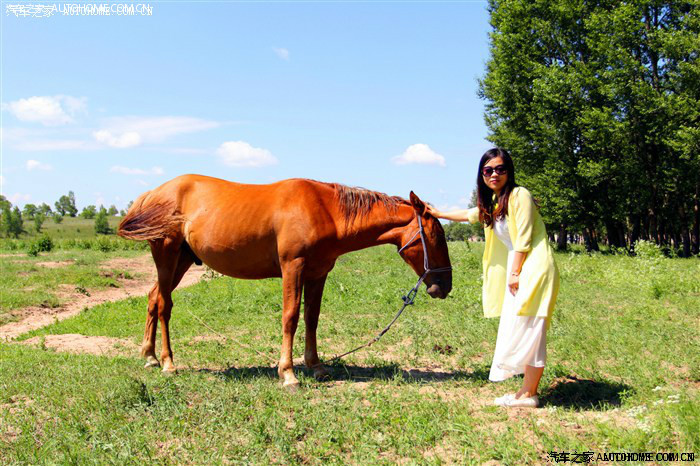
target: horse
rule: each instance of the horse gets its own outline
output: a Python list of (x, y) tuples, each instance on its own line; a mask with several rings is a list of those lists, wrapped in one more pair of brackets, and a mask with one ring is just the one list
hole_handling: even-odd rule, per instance
[[(157, 270), (157, 281), (148, 295), (148, 308), (141, 354), (146, 360), (146, 367), (157, 367), (161, 365), (155, 354), (155, 341), (158, 319), (161, 325), (162, 343), (161, 359), (163, 372), (176, 372), (168, 329), (173, 305), (171, 294), (192, 264), (204, 264), (224, 275), (244, 279), (282, 278), (283, 298), (282, 325), (282, 344), (278, 372), (284, 387), (293, 389), (300, 385), (293, 372), (292, 347), (300, 312), (300, 304), (303, 292), (306, 330), (304, 362), (318, 380), (328, 377), (328, 373), (318, 357), (316, 333), (324, 284), (338, 257), (346, 253), (382, 244), (396, 244), (402, 258), (419, 276), (423, 275), (428, 294), (434, 298), (445, 298), (451, 290), (452, 276), (445, 234), (440, 222), (428, 213), (424, 202), (411, 191), (410, 200), (360, 188), (305, 179), (290, 179), (268, 184), (242, 184), (211, 177), (190, 174), (177, 177), (137, 198), (119, 225), (118, 235), (128, 239), (148, 241)], [(426, 272), (427, 267), (440, 268), (434, 273)]]

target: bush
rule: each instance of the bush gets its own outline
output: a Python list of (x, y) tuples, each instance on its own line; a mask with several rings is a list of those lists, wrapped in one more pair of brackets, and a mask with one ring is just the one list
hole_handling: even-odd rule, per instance
[(49, 252), (53, 249), (54, 245), (54, 244), (51, 238), (47, 235), (44, 235), (40, 238), (34, 243), (31, 245), (36, 245), (40, 252)]
[(116, 249), (116, 244), (113, 243), (110, 239), (105, 237), (102, 237), (96, 240), (96, 249), (97, 249), (103, 252), (108, 252), (112, 251)]
[(642, 258), (649, 259), (660, 258), (664, 256), (662, 249), (659, 246), (652, 242), (644, 240), (638, 240), (634, 245), (633, 249), (636, 256)]
[(103, 208), (101, 208), (95, 219), (95, 232), (98, 234), (109, 234), (112, 232), (108, 222), (107, 214), (106, 210)]

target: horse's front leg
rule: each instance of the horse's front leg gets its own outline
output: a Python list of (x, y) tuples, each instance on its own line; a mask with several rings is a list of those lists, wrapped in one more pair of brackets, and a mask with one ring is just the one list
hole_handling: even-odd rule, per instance
[(306, 326), (305, 351), (304, 355), (305, 365), (314, 371), (314, 377), (318, 380), (322, 380), (328, 377), (328, 373), (318, 357), (317, 346), (317, 328), (322, 298), (323, 291), (327, 275), (315, 280), (308, 280), (304, 282), (304, 318)]
[(299, 258), (283, 264), (282, 269), (283, 305), (282, 323), (283, 337), (278, 373), (283, 382), (284, 387), (290, 389), (297, 389), (300, 383), (293, 373), (293, 362), (292, 353), (293, 341), (299, 318), (300, 304), (303, 285), (303, 267), (304, 263), (303, 259)]

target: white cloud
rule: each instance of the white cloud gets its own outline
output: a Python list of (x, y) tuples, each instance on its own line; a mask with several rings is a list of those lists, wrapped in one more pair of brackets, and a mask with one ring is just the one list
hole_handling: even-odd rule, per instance
[(276, 55), (280, 58), (286, 61), (290, 61), (290, 55), (289, 50), (285, 48), (281, 48), (273, 47), (273, 50)]
[(85, 150), (94, 149), (90, 144), (85, 141), (77, 140), (37, 140), (33, 141), (20, 142), (14, 145), (14, 148), (21, 151), (48, 151), (71, 150)]
[(114, 148), (127, 148), (139, 145), (142, 141), (141, 135), (134, 131), (126, 132), (116, 136), (107, 130), (100, 130), (93, 133), (93, 136), (96, 141)]
[(222, 144), (216, 152), (224, 164), (236, 167), (259, 167), (277, 164), (278, 160), (267, 150), (253, 147), (249, 144), (243, 141), (229, 141)]
[(28, 171), (37, 170), (43, 170), (45, 171), (52, 170), (52, 167), (49, 165), (36, 160), (28, 160), (26, 164), (26, 167)]
[(99, 149), (100, 145), (85, 139), (89, 134), (89, 132), (76, 126), (71, 127), (37, 128), (16, 127), (4, 128), (2, 132), (3, 144), (7, 147), (20, 151), (35, 151), (92, 150)]
[(123, 174), (126, 175), (136, 175), (140, 176), (145, 175), (164, 175), (164, 170), (160, 167), (154, 166), (149, 170), (145, 170), (137, 168), (131, 168), (120, 166), (113, 166), (110, 168), (110, 172)]
[(117, 117), (104, 120), (102, 128), (92, 133), (95, 140), (110, 147), (121, 148), (127, 148), (146, 143), (158, 143), (177, 135), (196, 132), (214, 128), (221, 126), (218, 122), (189, 117), (166, 116), (162, 117), (142, 117), (131, 116), (127, 117)]
[(14, 205), (18, 203), (23, 201), (25, 203), (30, 200), (31, 200), (31, 195), (29, 194), (16, 193), (8, 197), (8, 200)]
[(47, 126), (55, 126), (68, 124), (74, 122), (73, 115), (86, 112), (86, 98), (78, 98), (70, 96), (60, 95), (55, 96), (35, 96), (14, 101), (2, 106), (15, 116), (18, 120), (28, 122), (37, 122)]
[(144, 186), (144, 187), (149, 185), (146, 181), (139, 179), (135, 181), (138, 182), (136, 183), (142, 186)]
[(438, 165), (444, 167), (446, 166), (445, 159), (442, 155), (436, 153), (426, 144), (413, 144), (406, 149), (403, 154), (393, 157), (392, 160), (396, 165), (415, 164), (427, 164)]

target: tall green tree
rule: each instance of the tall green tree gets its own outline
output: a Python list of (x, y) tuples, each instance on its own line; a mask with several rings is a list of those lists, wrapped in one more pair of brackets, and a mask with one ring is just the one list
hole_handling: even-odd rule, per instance
[(52, 214), (53, 213), (51, 208), (48, 204), (44, 203), (42, 203), (39, 207), (40, 212), (45, 216), (48, 216)]
[(55, 204), (56, 211), (63, 216), (67, 215), (71, 217), (75, 217), (79, 211), (76, 206), (75, 197), (73, 191), (69, 191), (68, 195), (62, 195), (59, 199)]
[(38, 209), (36, 205), (29, 203), (25, 205), (22, 211), (22, 212), (24, 216), (25, 217), (29, 219), (33, 219), (35, 215), (38, 211)]
[(608, 1), (566, 0), (523, 2), (516, 0), (493, 0), (488, 3), (491, 16), (491, 55), (479, 92), (487, 100), (486, 121), (493, 142), (512, 151), (520, 183), (529, 187), (541, 204), (543, 217), (549, 228), (559, 232), (560, 240), (571, 232), (582, 234), (589, 249), (597, 249), (597, 239), (604, 236), (610, 246), (625, 247), (644, 236), (662, 244), (682, 245), (686, 253), (699, 236), (690, 228), (697, 204), (698, 82), (698, 46), (700, 39), (697, 2), (664, 2), (645, 0), (624, 3)]
[(81, 213), (80, 212), (80, 216), (86, 219), (92, 219), (96, 217), (97, 211), (95, 205), (91, 205), (84, 207)]
[(10, 209), (7, 204), (2, 204), (2, 230), (5, 235), (18, 238), (20, 234), (24, 232), (22, 215), (18, 207), (16, 205), (14, 208)]

